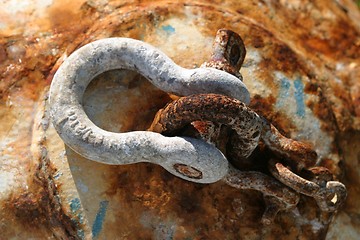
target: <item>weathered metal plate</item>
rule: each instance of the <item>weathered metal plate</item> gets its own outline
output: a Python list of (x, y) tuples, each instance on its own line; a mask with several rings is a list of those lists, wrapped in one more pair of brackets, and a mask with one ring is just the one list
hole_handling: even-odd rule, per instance
[[(262, 239), (284, 238), (323, 239), (327, 235), (327, 239), (358, 239), (360, 235), (358, 220), (360, 211), (358, 203), (360, 176), (357, 166), (359, 161), (360, 125), (360, 13), (353, 3), (346, 1), (212, 1), (147, 2), (99, 1), (28, 1), (4, 1), (0, 6), (0, 59), (1, 80), (0, 85), (0, 239), (42, 239), (46, 238), (115, 239)], [(251, 107), (266, 117), (287, 136), (313, 143), (321, 158), (319, 164), (330, 168), (348, 186), (349, 194), (347, 202), (335, 217), (321, 213), (312, 199), (303, 196), (297, 209), (279, 215), (273, 225), (264, 227), (259, 224), (264, 205), (260, 192), (239, 191), (221, 183), (206, 185), (189, 183), (174, 177), (158, 166), (139, 164), (124, 166), (107, 166), (84, 159), (65, 146), (50, 123), (47, 111), (47, 90), (53, 74), (63, 58), (81, 45), (103, 37), (122, 36), (136, 38), (152, 44), (161, 49), (177, 63), (188, 68), (198, 66), (209, 57), (213, 38), (218, 28), (229, 28), (239, 33), (245, 41), (247, 55), (241, 72), (252, 95)], [(118, 70), (103, 74), (91, 83), (84, 98), (84, 106), (89, 116), (97, 125), (115, 132), (147, 129), (155, 112), (169, 101), (169, 95), (156, 89), (144, 79), (131, 72)]]

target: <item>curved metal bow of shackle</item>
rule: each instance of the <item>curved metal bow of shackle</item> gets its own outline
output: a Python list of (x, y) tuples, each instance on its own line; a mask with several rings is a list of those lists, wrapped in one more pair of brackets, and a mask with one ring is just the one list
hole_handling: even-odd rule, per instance
[(200, 140), (183, 137), (166, 137), (158, 133), (143, 131), (120, 133), (109, 132), (98, 127), (89, 119), (82, 106), (83, 95), (89, 83), (98, 75), (106, 71), (117, 69), (126, 69), (135, 71), (147, 78), (150, 82), (161, 90), (179, 95), (187, 95), (201, 93), (217, 93), (236, 98), (247, 104), (250, 100), (249, 92), (244, 84), (234, 76), (223, 71), (209, 68), (186, 69), (177, 65), (162, 52), (148, 44), (137, 40), (126, 38), (109, 38), (90, 43), (77, 50), (65, 60), (54, 76), (50, 89), (50, 113), (56, 130), (65, 143), (76, 152), (87, 158), (101, 163), (121, 165), (142, 162), (149, 162), (160, 165), (172, 174), (187, 180), (200, 183), (211, 183), (222, 179), (228, 171), (228, 164), (224, 155), (215, 147)]

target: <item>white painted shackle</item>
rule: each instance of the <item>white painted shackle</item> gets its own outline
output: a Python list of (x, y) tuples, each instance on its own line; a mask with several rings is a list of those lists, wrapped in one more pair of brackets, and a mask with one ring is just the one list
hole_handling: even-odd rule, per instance
[(228, 163), (224, 155), (215, 147), (201, 140), (185, 137), (166, 137), (157, 133), (146, 131), (140, 131), (121, 133), (116, 133), (103, 130), (94, 124), (88, 117), (84, 111), (82, 104), (83, 95), (89, 83), (98, 75), (106, 71), (117, 69), (127, 69), (135, 71), (147, 78), (151, 83), (163, 91), (180, 95), (188, 95), (202, 93), (217, 93), (236, 98), (248, 104), (250, 100), (249, 92), (243, 82), (232, 75), (216, 69), (208, 68), (185, 69), (177, 65), (161, 51), (148, 44), (137, 40), (126, 38), (109, 38), (93, 42), (82, 47), (70, 55), (59, 68), (53, 79), (50, 90), (50, 112), (53, 123), (59, 135), (68, 146), (79, 154), (87, 158), (101, 163), (118, 165), (142, 162), (150, 162), (160, 165), (172, 174), (187, 180), (200, 183), (211, 183), (220, 180), (228, 173)]

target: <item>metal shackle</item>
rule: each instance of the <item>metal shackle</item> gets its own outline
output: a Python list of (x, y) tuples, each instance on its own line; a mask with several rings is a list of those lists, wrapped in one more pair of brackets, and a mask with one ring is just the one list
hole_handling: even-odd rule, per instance
[(135, 71), (145, 77), (154, 85), (163, 91), (182, 96), (201, 93), (216, 93), (226, 95), (238, 99), (247, 104), (250, 100), (250, 96), (245, 84), (231, 74), (216, 69), (208, 68), (185, 69), (177, 65), (161, 51), (152, 46), (141, 41), (127, 38), (107, 38), (90, 43), (77, 50), (68, 57), (60, 67), (54, 76), (50, 89), (50, 112), (54, 126), (63, 141), (72, 149), (79, 154), (91, 160), (107, 164), (120, 165), (141, 162), (149, 162), (160, 165), (174, 175), (189, 181), (200, 183), (212, 183), (221, 179), (228, 173), (228, 164), (226, 158), (216, 147), (201, 140), (185, 137), (166, 137), (158, 133), (146, 131), (140, 131), (120, 133), (109, 132), (96, 126), (88, 117), (83, 108), (82, 103), (83, 95), (89, 83), (98, 75), (109, 70), (120, 69), (126, 69)]

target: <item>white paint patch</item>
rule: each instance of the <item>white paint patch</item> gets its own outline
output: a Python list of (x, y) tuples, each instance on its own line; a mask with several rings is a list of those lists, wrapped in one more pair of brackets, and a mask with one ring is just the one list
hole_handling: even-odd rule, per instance
[(340, 71), (344, 70), (345, 66), (344, 63), (340, 62), (336, 63), (336, 68), (335, 66), (336, 71)]
[[(280, 85), (279, 96), (277, 96), (277, 101), (275, 105), (275, 109), (284, 113), (287, 115), (288, 119), (291, 119), (293, 123), (297, 126), (298, 130), (297, 132), (293, 132), (290, 137), (299, 140), (306, 140), (312, 142), (314, 145), (316, 150), (320, 157), (329, 157), (331, 154), (331, 146), (334, 139), (326, 133), (321, 130), (321, 125), (320, 121), (305, 104), (306, 102), (311, 96), (303, 92), (299, 93), (295, 86), (294, 81), (300, 81), (305, 82), (307, 77), (294, 77), (294, 79), (290, 79), (281, 72), (274, 72), (274, 81), (278, 83), (275, 84)], [(303, 111), (300, 115), (298, 107), (302, 104)], [(296, 94), (302, 94), (302, 99), (297, 99)]]
[(254, 48), (246, 48), (247, 52), (245, 60), (240, 72), (242, 74), (244, 83), (248, 88), (251, 94), (252, 95), (257, 94), (265, 98), (271, 95), (271, 89), (264, 84), (259, 77), (264, 70), (259, 67), (259, 63), (263, 60), (262, 56), (260, 52)]
[(0, 1), (0, 5), (1, 11), (4, 11), (5, 13), (12, 14), (16, 14), (22, 12), (38, 12), (42, 11), (53, 3), (53, 0), (6, 0), (4, 1)]
[[(176, 62), (182, 62), (183, 66), (188, 65), (187, 67), (195, 67), (195, 65), (200, 66), (204, 60), (209, 59), (212, 47), (212, 43), (216, 33), (216, 30), (213, 36), (208, 36), (203, 34), (195, 23), (199, 17), (194, 15), (191, 13), (186, 13), (187, 16), (183, 18), (170, 18), (160, 23), (155, 35), (156, 37), (148, 41), (145, 38), (144, 41), (148, 42), (162, 50), (171, 58)], [(185, 54), (177, 54), (182, 51)], [(206, 57), (205, 59), (201, 59), (201, 57)]]
[(0, 197), (11, 189), (13, 188), (13, 184), (15, 180), (14, 181), (14, 176), (15, 176), (13, 172), (7, 171), (0, 171)]
[(47, 16), (47, 8), (53, 4), (53, 0), (6, 0), (4, 1), (0, 1), (0, 33), (4, 32), (5, 35), (11, 35), (23, 33), (28, 34), (34, 33), (39, 30), (39, 25), (34, 22)]

